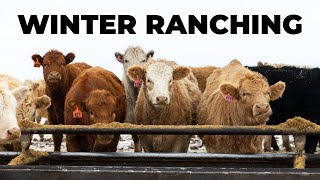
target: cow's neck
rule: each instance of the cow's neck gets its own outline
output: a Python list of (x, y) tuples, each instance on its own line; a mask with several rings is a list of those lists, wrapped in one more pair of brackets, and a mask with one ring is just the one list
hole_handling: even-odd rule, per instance
[(218, 114), (220, 118), (220, 124), (223, 125), (246, 125), (250, 126), (253, 125), (257, 125), (257, 123), (254, 118), (252, 114), (252, 110), (247, 109), (241, 104), (236, 101), (232, 102), (228, 102), (221, 96), (219, 99), (222, 105), (221, 108), (218, 108), (217, 116)]
[[(189, 120), (184, 119), (185, 117), (189, 117), (190, 115), (190, 121), (191, 119), (191, 105), (189, 101), (188, 103), (188, 98), (179, 96), (179, 94), (183, 94), (182, 93), (179, 88), (173, 88), (170, 94), (170, 100), (171, 100), (170, 104), (162, 108), (155, 108), (152, 103), (148, 100), (146, 95), (144, 95), (146, 103), (145, 104), (145, 109), (147, 113), (148, 119), (148, 124), (153, 125), (185, 125), (189, 124)], [(146, 91), (145, 86), (144, 89), (144, 94)]]
[[(131, 104), (134, 104), (135, 105), (137, 99), (138, 93), (139, 95), (140, 88), (138, 88), (134, 87), (134, 82), (132, 81), (131, 80), (128, 76), (129, 75), (124, 74), (123, 81), (126, 91), (127, 96), (127, 100), (131, 102)], [(124, 71), (125, 72), (126, 72), (125, 68)]]

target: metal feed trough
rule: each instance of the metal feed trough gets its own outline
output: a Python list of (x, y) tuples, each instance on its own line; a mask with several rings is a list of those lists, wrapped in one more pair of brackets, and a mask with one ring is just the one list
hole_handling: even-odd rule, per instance
[[(223, 154), (201, 153), (119, 153), (121, 152), (103, 153), (79, 152), (78, 153), (64, 152), (51, 152), (31, 164), (26, 165), (12, 166), (5, 165), (12, 159), (21, 153), (15, 152), (0, 152), (0, 179), (10, 180), (13, 179), (39, 179), (44, 177), (48, 180), (55, 179), (87, 179), (91, 178), (100, 180), (108, 178), (113, 179), (204, 179), (208, 178), (227, 179), (269, 179), (273, 178), (282, 179), (299, 179), (303, 178), (314, 179), (320, 179), (320, 155), (316, 154), (307, 154), (305, 159), (306, 169), (293, 169), (293, 163), (296, 157), (295, 153), (281, 154), (273, 154), (269, 153), (261, 154)], [(270, 135), (277, 134), (309, 135), (320, 136), (320, 125), (312, 129), (306, 129), (284, 128), (280, 126), (260, 126), (256, 127), (248, 126), (239, 126), (235, 127), (221, 126), (185, 126), (181, 127), (167, 126), (150, 126), (134, 125), (128, 128), (121, 127), (68, 126), (43, 126), (27, 128), (22, 128), (22, 134), (73, 134), (77, 133), (118, 134), (170, 134), (225, 135)]]

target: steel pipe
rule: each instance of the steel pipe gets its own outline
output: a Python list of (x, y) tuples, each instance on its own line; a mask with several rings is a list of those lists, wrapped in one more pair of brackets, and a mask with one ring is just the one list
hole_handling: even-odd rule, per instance
[(134, 127), (122, 128), (124, 127), (117, 128), (103, 127), (81, 126), (66, 126), (62, 127), (58, 125), (48, 125), (44, 127), (22, 128), (22, 134), (76, 134), (80, 133), (89, 134), (157, 134), (176, 135), (174, 134), (193, 135), (195, 134), (200, 135), (275, 135), (273, 134), (282, 135), (307, 135), (320, 136), (320, 128), (309, 129), (282, 128), (278, 126), (213, 126), (209, 127), (205, 125), (185, 126), (158, 126), (136, 125)]

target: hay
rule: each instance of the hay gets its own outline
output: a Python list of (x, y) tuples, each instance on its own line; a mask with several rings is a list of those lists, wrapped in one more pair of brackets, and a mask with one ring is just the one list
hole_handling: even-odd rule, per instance
[(8, 164), (9, 165), (25, 165), (30, 164), (42, 158), (43, 157), (48, 156), (48, 153), (46, 152), (40, 152), (32, 150), (30, 150), (30, 154), (29, 155), (22, 153), (18, 156), (11, 160)]
[(19, 122), (18, 120), (19, 127), (22, 128), (28, 128), (41, 127), (41, 125), (37, 123), (31, 121), (25, 120), (20, 120)]
[(281, 125), (277, 125), (282, 128), (286, 128), (303, 129), (301, 130), (306, 129), (315, 129), (317, 128), (317, 124), (313, 123), (310, 121), (300, 117), (295, 117), (290, 119), (289, 119), (284, 123), (279, 124)]
[[(183, 129), (190, 128), (194, 128), (194, 126), (188, 125), (137, 125), (128, 123), (124, 123), (114, 122), (112, 123), (107, 124), (101, 123), (97, 123), (90, 126), (90, 127), (99, 128), (147, 128), (145, 129), (152, 128), (174, 128)], [(218, 125), (202, 125), (201, 124), (201, 128), (217, 128), (222, 127), (224, 126)], [(199, 128), (200, 126), (198, 125), (196, 125), (196, 128)]]
[(305, 156), (301, 155), (300, 155), (296, 157), (294, 163), (294, 169), (304, 169), (305, 167)]
[(98, 123), (91, 125), (91, 127), (98, 128), (132, 128), (136, 127), (136, 125), (128, 123), (124, 123), (115, 122), (107, 124), (103, 123)]

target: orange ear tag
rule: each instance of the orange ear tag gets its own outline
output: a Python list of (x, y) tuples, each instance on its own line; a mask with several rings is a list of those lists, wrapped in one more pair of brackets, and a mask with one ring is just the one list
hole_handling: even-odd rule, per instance
[(37, 57), (36, 60), (34, 63), (34, 67), (40, 67), (41, 64), (40, 63)]
[(73, 118), (80, 118), (78, 119), (82, 118), (82, 114), (81, 109), (80, 111), (77, 105), (76, 108), (73, 112)]

